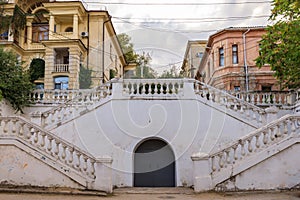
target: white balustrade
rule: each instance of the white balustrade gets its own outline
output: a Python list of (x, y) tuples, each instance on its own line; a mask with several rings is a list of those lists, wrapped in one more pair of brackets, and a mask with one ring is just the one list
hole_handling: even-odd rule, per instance
[(53, 159), (58, 160), (63, 164), (66, 165), (74, 170), (82, 176), (92, 179), (95, 179), (95, 168), (94, 164), (96, 161), (96, 159), (88, 153), (76, 147), (72, 144), (66, 141), (65, 141), (51, 133), (43, 130), (37, 126), (28, 122), (24, 119), (19, 117), (0, 117), (0, 137), (5, 138), (5, 137), (9, 138), (14, 137), (20, 138), (24, 142), (35, 147), (47, 155), (53, 157)]
[(150, 97), (170, 97), (179, 96), (183, 94), (183, 88), (184, 80), (182, 79), (124, 79), (123, 84), (123, 95), (125, 96)]
[(260, 125), (264, 124), (266, 121), (266, 114), (264, 110), (254, 105), (236, 97), (231, 95), (224, 91), (217, 89), (213, 87), (197, 81), (195, 81), (194, 89), (196, 94), (200, 96), (200, 98), (201, 98), (210, 102), (218, 104), (224, 106), (228, 109), (237, 113), (245, 118), (250, 121), (253, 121)]
[(221, 150), (210, 155), (211, 169), (212, 173), (220, 171), (225, 168), (229, 165), (232, 165), (239, 161), (244, 159), (248, 156), (260, 151), (272, 145), (281, 141), (289, 136), (296, 134), (296, 129), (300, 121), (300, 116), (294, 115), (287, 115), (259, 129), (240, 139), (232, 144), (228, 147)]
[(46, 111), (42, 113), (41, 118), (42, 127), (45, 128), (54, 127), (58, 125), (63, 122), (65, 122), (79, 116), (81, 112), (86, 111), (90, 105), (92, 108), (102, 102), (102, 100), (111, 95), (111, 90), (110, 83), (107, 83), (107, 84), (94, 89), (88, 90), (78, 90), (77, 93), (71, 93), (74, 94), (75, 98), (72, 98), (64, 103), (53, 108), (53, 109)]
[(69, 64), (54, 64), (54, 72), (69, 72)]
[(238, 98), (258, 106), (274, 106), (272, 105), (278, 106), (287, 105), (291, 105), (295, 103), (296, 96), (297, 94), (296, 92), (282, 91), (273, 91), (269, 92), (255, 91), (253, 92), (247, 92), (249, 93), (244, 92), (240, 92), (232, 93), (232, 95)]

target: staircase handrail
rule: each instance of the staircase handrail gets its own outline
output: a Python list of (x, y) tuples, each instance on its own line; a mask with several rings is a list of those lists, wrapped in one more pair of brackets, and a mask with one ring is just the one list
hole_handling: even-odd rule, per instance
[(274, 143), (274, 142), (278, 142), (279, 139), (283, 139), (287, 136), (296, 133), (296, 121), (299, 125), (300, 115), (288, 114), (262, 127), (239, 139), (235, 141), (226, 147), (222, 148), (222, 149), (215, 152), (208, 154), (211, 161), (211, 171), (214, 172), (221, 169), (228, 164), (233, 164), (236, 160), (240, 160), (244, 158), (249, 154), (262, 148)]
[[(205, 88), (205, 87), (218, 92), (219, 93), (220, 93), (225, 96), (231, 99), (239, 102), (247, 106), (247, 107), (251, 107), (254, 110), (260, 111), (261, 113), (265, 113), (265, 110), (259, 107), (248, 102), (234, 96), (230, 94), (223, 90), (221, 90), (219, 89), (204, 83), (197, 80), (195, 80), (195, 91), (196, 93), (200, 91), (203, 87)], [(197, 88), (197, 84), (202, 86), (202, 88), (201, 87), (199, 91), (199, 88)]]
[[(81, 149), (67, 141), (59, 137), (48, 131), (47, 131), (19, 116), (14, 116), (12, 117), (0, 117), (0, 127), (2, 123), (4, 123), (2, 131), (3, 131), (3, 136), (11, 136), (11, 133), (24, 141), (29, 143), (48, 155), (53, 157), (74, 170), (82, 176), (91, 179), (95, 179), (95, 167), (94, 165), (97, 161), (95, 157), (86, 151)], [(12, 127), (8, 128), (10, 124)]]

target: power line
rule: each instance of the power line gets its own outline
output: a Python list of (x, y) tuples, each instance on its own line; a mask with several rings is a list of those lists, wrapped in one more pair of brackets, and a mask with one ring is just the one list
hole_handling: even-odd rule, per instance
[(202, 18), (157, 18), (153, 17), (149, 18), (143, 17), (120, 17), (114, 16), (111, 18), (126, 20), (143, 20), (141, 21), (148, 20), (170, 21), (168, 20), (173, 21), (205, 21), (210, 20), (207, 22), (213, 22), (216, 20), (227, 20), (240, 19), (255, 18), (268, 17), (271, 15), (263, 15), (253, 16), (249, 15), (251, 16), (237, 16), (219, 17), (212, 17), (206, 18), (208, 17)]
[(234, 2), (211, 2), (207, 3), (193, 2), (182, 2), (178, 3), (174, 2), (173, 3), (165, 2), (149, 3), (133, 2), (116, 2), (94, 1), (85, 2), (88, 4), (99, 4), (116, 5), (120, 5), (139, 6), (198, 6), (196, 5), (201, 6), (222, 5), (232, 5), (251, 4), (259, 4), (272, 3), (272, 1), (252, 1)]

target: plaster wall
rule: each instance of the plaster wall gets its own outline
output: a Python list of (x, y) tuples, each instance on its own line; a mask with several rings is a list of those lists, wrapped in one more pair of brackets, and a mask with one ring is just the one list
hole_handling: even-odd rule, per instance
[(219, 110), (214, 109), (196, 100), (191, 100), (187, 99), (183, 100), (137, 100), (113, 99), (107, 103), (82, 116), (51, 131), (81, 148), (86, 150), (96, 156), (94, 157), (107, 155), (113, 158), (113, 185), (120, 186), (133, 186), (133, 160), (135, 148), (142, 142), (150, 138), (156, 138), (161, 139), (169, 143), (174, 153), (176, 160), (176, 182), (177, 186), (190, 186), (193, 184), (192, 163), (190, 156), (194, 153), (199, 151), (208, 153), (221, 147), (246, 134), (255, 129), (236, 118), (234, 118)]
[(31, 155), (13, 145), (2, 145), (0, 148), (0, 184), (17, 185), (21, 186), (24, 185), (28, 186), (51, 187), (62, 187), (79, 188), (84, 188), (69, 178), (43, 162), (37, 159)]
[(299, 143), (292, 146), (262, 162), (254, 166), (238, 175), (223, 183), (218, 185), (217, 188), (223, 190), (260, 190), (283, 189), (287, 189), (292, 188), (300, 183), (300, 176), (299, 169), (300, 161), (298, 158), (298, 153), (300, 150), (300, 145)]

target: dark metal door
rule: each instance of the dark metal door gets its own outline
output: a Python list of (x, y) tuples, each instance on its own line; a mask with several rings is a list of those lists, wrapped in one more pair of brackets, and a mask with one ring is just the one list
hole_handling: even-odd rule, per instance
[(146, 141), (139, 145), (135, 152), (134, 159), (134, 187), (175, 187), (175, 157), (172, 150), (168, 144), (160, 140), (155, 139), (151, 139)]

